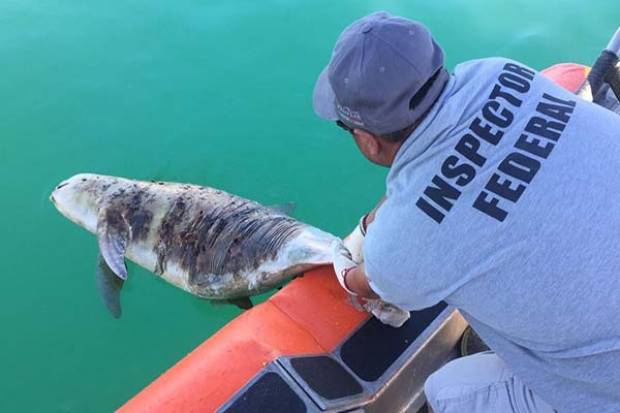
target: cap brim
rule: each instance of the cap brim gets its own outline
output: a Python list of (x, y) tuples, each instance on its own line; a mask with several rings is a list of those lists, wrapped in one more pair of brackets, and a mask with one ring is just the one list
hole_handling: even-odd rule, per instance
[(327, 120), (335, 121), (339, 119), (336, 109), (336, 100), (335, 95), (328, 78), (328, 66), (323, 69), (316, 82), (313, 93), (313, 108), (316, 114), (320, 117)]

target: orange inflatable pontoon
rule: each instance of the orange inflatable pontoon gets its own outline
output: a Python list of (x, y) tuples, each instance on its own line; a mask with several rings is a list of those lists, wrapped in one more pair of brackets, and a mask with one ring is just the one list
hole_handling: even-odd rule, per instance
[(119, 409), (120, 413), (151, 412), (213, 412), (270, 362), (283, 355), (323, 353), (332, 351), (339, 343), (367, 318), (367, 314), (358, 311), (348, 303), (345, 293), (337, 282), (330, 266), (309, 272), (291, 282), (265, 302), (243, 313), (212, 336)]

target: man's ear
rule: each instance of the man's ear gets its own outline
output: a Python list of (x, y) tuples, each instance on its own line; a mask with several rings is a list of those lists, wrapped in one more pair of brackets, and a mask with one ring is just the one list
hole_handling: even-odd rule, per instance
[(368, 156), (372, 156), (373, 157), (379, 154), (380, 150), (380, 143), (377, 138), (372, 134), (364, 130), (355, 128), (353, 131), (357, 143), (361, 151)]

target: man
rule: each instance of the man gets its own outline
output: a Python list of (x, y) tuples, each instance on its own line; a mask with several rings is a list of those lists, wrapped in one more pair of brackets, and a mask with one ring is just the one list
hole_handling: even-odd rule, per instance
[[(443, 51), (420, 23), (378, 12), (353, 23), (340, 35), (329, 63), (318, 78), (313, 97), (314, 110), (323, 118), (334, 121), (352, 135), (360, 151), (372, 162), (390, 167), (385, 202), (354, 231), (348, 244), (350, 251), (338, 244), (333, 262), (340, 282), (351, 294), (381, 299), (407, 310), (419, 310), (443, 300), (457, 308), (493, 351), (453, 360), (429, 378), (424, 389), (434, 412), (620, 412), (620, 189), (620, 119), (616, 114), (577, 98), (521, 63), (497, 57), (460, 64), (450, 76), (443, 66)], [(362, 255), (359, 240), (367, 226)]]

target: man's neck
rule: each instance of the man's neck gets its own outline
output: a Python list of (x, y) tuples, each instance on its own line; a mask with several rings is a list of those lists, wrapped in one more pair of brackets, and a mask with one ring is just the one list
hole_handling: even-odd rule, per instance
[(437, 104), (437, 99), (430, 108), (425, 112), (422, 115), (415, 123), (413, 127), (409, 133), (405, 138), (398, 142), (392, 143), (393, 147), (388, 150), (389, 154), (387, 158), (390, 168), (393, 163), (400, 149), (404, 144), (411, 136), (419, 126), (424, 120), (432, 108)]
[(389, 143), (388, 146), (389, 145), (386, 149), (386, 163), (391, 167), (397, 155), (399, 150), (402, 146), (407, 140), (409, 138), (406, 138), (401, 141), (393, 143)]

